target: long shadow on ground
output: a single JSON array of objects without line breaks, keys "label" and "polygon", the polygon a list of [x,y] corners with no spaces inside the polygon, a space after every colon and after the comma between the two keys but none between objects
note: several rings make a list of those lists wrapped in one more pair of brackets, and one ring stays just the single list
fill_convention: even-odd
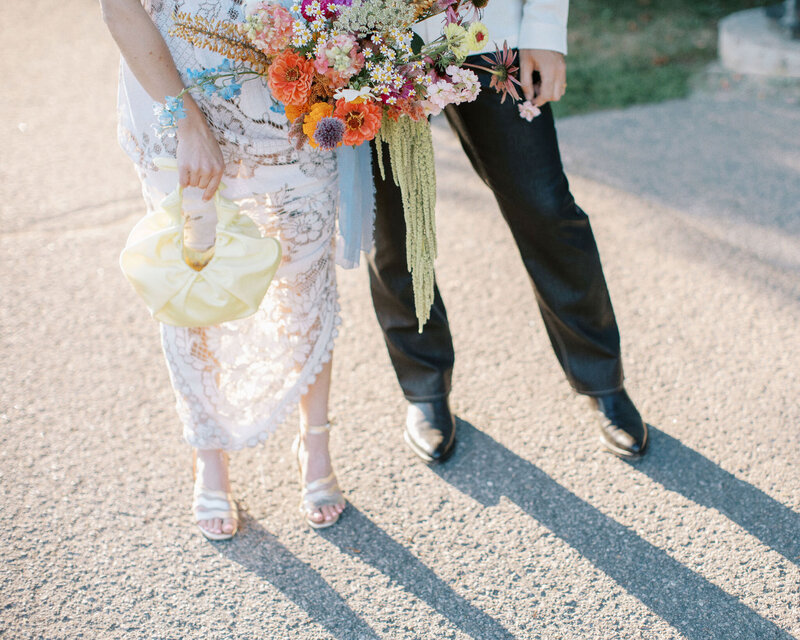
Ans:
[{"label": "long shadow on ground", "polygon": [[349,505],[340,523],[336,526],[318,532],[326,539],[340,548],[343,553],[350,554],[378,570],[407,591],[426,603],[446,618],[456,627],[477,640],[493,640],[514,639],[513,635],[498,622],[482,610],[476,607],[459,595],[429,568],[353,506]]},{"label": "long shadow on ground", "polygon": [[319,625],[335,637],[344,640],[372,640],[380,637],[371,627],[350,608],[342,597],[310,566],[297,558],[270,533],[248,514],[240,512],[243,521],[241,530],[231,542],[218,545],[219,552],[270,583],[302,609]]},{"label": "long shadow on ground", "polygon": [[800,565],[800,514],[775,500],[759,489],[737,478],[705,457],[684,445],[674,438],[650,426],[650,445],[655,455],[647,456],[631,465],[668,490],[679,493],[695,503],[717,510],[793,563]]},{"label": "long shadow on ground", "polygon": [[[512,452],[467,422],[459,420],[460,447],[453,460],[434,469],[440,477],[485,506],[496,505],[503,495],[572,547],[655,613],[691,640],[714,638],[752,640],[791,639],[790,635],[736,599],[637,535],[631,530],[607,516],[554,481],[542,470]],[[657,457],[657,442],[652,457]]]}]

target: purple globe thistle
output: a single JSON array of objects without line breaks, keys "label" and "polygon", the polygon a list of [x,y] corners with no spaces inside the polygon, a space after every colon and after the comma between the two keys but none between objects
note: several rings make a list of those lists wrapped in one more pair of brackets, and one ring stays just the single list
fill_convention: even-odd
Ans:
[{"label": "purple globe thistle", "polygon": [[314,140],[322,150],[334,150],[342,141],[345,130],[345,123],[341,119],[331,116],[320,118],[313,136]]}]

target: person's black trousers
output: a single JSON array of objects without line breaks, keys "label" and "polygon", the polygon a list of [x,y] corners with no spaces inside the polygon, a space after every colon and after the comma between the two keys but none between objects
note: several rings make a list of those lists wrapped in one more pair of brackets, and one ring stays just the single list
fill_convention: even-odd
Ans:
[{"label": "person's black trousers", "polygon": [[[623,382],[619,332],[588,216],[576,205],[562,167],[552,113],[548,104],[531,123],[520,118],[517,106],[509,98],[502,105],[498,93],[489,89],[486,74],[480,73],[484,88],[475,102],[446,107],[446,115],[478,175],[492,189],[515,240],[534,289],[539,308],[556,355],[575,391],[589,395],[599,395],[621,389]],[[382,181],[377,163],[373,161],[377,208],[374,249],[368,262],[373,302],[401,388],[408,401],[436,400],[449,394],[454,360],[454,351],[445,308],[437,287],[431,317],[419,335],[410,276],[406,268],[405,228],[400,191],[388,173],[388,151],[384,151],[388,178]]]}]

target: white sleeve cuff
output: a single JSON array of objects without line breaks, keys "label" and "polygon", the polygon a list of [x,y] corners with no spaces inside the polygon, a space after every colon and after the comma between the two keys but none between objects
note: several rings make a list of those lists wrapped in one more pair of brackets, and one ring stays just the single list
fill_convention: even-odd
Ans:
[{"label": "white sleeve cuff", "polygon": [[536,22],[528,18],[523,20],[520,30],[518,45],[519,49],[542,49],[555,51],[566,55],[567,51],[567,30],[565,26]]}]

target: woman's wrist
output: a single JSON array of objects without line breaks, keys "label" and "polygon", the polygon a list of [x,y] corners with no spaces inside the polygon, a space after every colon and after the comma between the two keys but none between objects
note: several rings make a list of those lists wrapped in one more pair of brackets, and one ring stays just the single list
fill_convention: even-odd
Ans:
[{"label": "woman's wrist", "polygon": [[187,92],[183,98],[186,116],[177,121],[178,133],[191,130],[196,131],[208,130],[208,126],[204,115],[192,97]]}]

